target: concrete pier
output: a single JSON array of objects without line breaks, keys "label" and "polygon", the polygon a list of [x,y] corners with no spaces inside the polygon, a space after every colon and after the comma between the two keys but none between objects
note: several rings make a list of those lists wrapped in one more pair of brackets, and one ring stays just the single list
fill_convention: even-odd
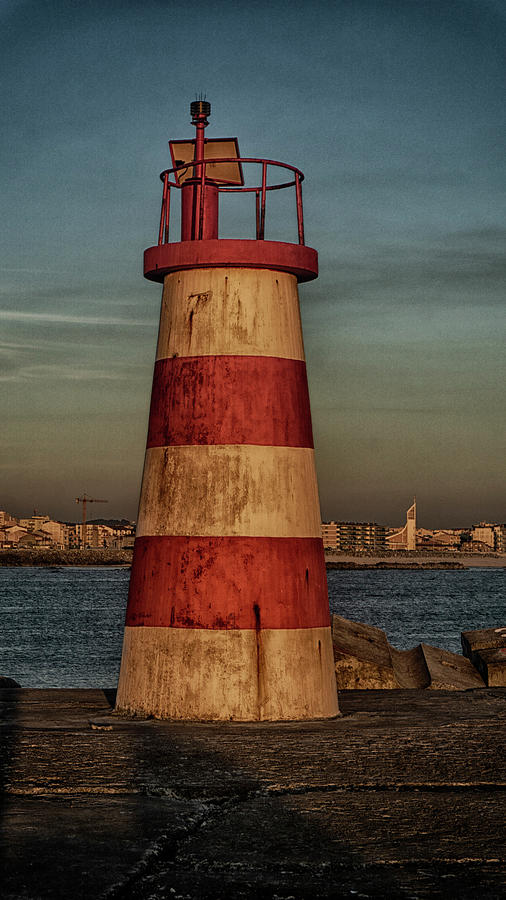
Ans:
[{"label": "concrete pier", "polygon": [[341,717],[333,720],[279,723],[194,723],[120,718],[112,713],[115,693],[98,690],[27,690],[6,688],[0,691],[2,900],[25,898],[137,898],[261,898],[406,897],[504,898],[506,885],[503,865],[505,760],[503,756],[506,688],[454,692],[413,690],[340,692]]}]

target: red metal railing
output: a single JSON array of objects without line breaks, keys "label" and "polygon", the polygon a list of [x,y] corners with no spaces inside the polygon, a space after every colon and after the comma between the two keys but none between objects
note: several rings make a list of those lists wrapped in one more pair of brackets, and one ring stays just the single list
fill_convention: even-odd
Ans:
[{"label": "red metal railing", "polygon": [[[170,199],[171,187],[180,190],[184,185],[170,179],[171,175],[181,170],[192,167],[198,174],[191,180],[200,186],[198,202],[197,228],[197,239],[202,239],[203,230],[205,195],[206,184],[217,185],[219,193],[255,193],[256,207],[256,240],[263,240],[265,234],[266,202],[267,192],[295,187],[298,235],[298,243],[304,245],[304,228],[302,198],[302,189],[303,173],[295,167],[277,161],[253,158],[218,158],[205,160],[195,160],[190,163],[186,162],[161,173],[160,177],[163,183],[162,203],[159,230],[158,245],[169,243],[170,221]],[[220,183],[220,179],[206,177],[206,166],[202,162],[215,164],[222,163],[251,164],[262,165],[261,181],[258,186],[239,186]],[[276,167],[287,170],[293,174],[293,179],[284,183],[267,184],[267,170],[269,166]]]}]

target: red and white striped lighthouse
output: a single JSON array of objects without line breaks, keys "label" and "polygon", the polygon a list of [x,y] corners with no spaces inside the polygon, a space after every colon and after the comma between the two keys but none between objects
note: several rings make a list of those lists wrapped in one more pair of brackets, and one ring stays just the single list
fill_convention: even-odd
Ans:
[{"label": "red and white striped lighthouse", "polygon": [[[336,716],[338,710],[308,392],[296,282],[317,278],[317,252],[304,244],[301,187],[303,176],[297,168],[272,161],[240,158],[236,140],[208,141],[203,137],[211,105],[198,100],[190,105],[197,136],[193,141],[171,143],[174,166],[162,174],[163,196],[158,245],[145,251],[144,276],[164,284],[146,452],[117,699],[117,710],[169,718],[197,720],[289,720]],[[229,191],[244,193],[256,201],[256,239],[218,239],[219,198]],[[295,188],[299,243],[265,241],[266,198],[278,188]],[[170,199],[174,189],[181,191],[181,241],[169,242]],[[242,167],[247,163],[261,168],[260,183],[245,187]],[[281,170],[283,179],[272,184],[267,176]]]}]

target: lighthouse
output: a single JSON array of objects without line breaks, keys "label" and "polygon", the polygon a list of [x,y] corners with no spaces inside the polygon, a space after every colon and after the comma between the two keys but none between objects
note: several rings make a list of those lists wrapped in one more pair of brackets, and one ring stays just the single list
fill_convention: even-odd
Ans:
[{"label": "lighthouse", "polygon": [[[302,200],[303,173],[293,166],[266,159],[241,158],[237,138],[206,139],[210,103],[198,100],[190,105],[195,137],[170,143],[173,166],[161,174],[163,189],[158,244],[144,251],[144,277],[164,285],[146,447],[117,699],[118,712],[187,720],[296,720],[334,717],[338,710],[308,390],[297,285],[318,277],[317,251],[305,245]],[[292,192],[295,242],[265,240],[270,201],[277,190]],[[253,237],[219,238],[219,214],[230,193],[239,194],[251,210]],[[173,240],[174,198],[180,196],[180,234]]]}]

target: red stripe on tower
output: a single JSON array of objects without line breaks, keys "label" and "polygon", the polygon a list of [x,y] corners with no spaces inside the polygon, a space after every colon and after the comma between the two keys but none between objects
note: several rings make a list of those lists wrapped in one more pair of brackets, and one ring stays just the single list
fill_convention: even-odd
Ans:
[{"label": "red stripe on tower", "polygon": [[132,626],[226,629],[256,629],[259,617],[263,628],[317,628],[330,626],[329,610],[325,594],[326,575],[319,538],[226,537],[158,536],[139,538],[131,577],[126,624]]},{"label": "red stripe on tower", "polygon": [[248,444],[301,447],[313,447],[313,442],[305,362],[301,360],[270,357],[236,356],[226,355],[160,359],[155,364],[147,444],[148,447],[199,444]]}]

